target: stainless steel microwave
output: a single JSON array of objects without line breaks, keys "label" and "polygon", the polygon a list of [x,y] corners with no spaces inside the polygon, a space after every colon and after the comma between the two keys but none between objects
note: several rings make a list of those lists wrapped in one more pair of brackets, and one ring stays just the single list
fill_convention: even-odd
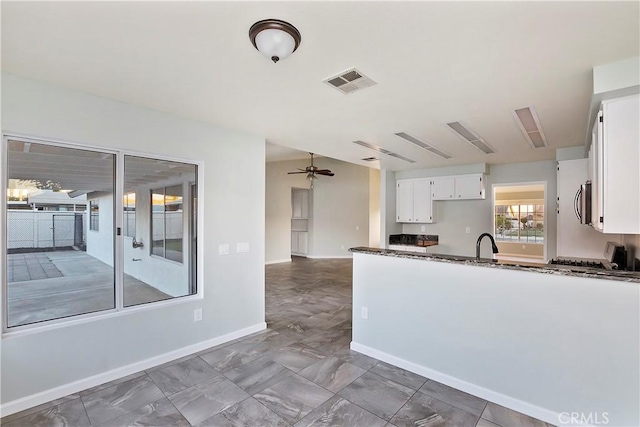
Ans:
[{"label": "stainless steel microwave", "polygon": [[586,183],[581,185],[576,194],[574,201],[574,209],[576,216],[579,220],[581,224],[590,225],[592,224],[591,212],[592,196],[592,186],[591,181],[587,181]]}]

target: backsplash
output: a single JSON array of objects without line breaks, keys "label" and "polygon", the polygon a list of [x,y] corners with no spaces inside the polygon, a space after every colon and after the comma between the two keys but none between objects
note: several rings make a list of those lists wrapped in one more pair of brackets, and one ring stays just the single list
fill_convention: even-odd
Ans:
[{"label": "backsplash", "polygon": [[426,246],[431,246],[426,242],[438,242],[438,235],[408,234],[393,234],[389,236],[389,245],[403,245]]}]

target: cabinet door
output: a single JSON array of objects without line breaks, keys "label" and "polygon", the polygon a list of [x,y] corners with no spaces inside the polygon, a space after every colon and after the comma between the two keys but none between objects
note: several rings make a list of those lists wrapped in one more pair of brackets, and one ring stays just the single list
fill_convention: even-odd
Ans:
[{"label": "cabinet door", "polygon": [[413,203],[414,205],[413,181],[409,180],[401,180],[397,181],[396,196],[396,216],[397,214],[396,222],[413,222]]},{"label": "cabinet door", "polygon": [[483,178],[481,174],[475,174],[473,175],[459,176],[455,178],[455,198],[460,199],[484,199],[485,197]]},{"label": "cabinet door", "polygon": [[593,151],[593,159],[594,165],[592,187],[592,226],[596,229],[601,231],[603,227],[602,221],[603,217],[603,145],[602,112],[596,118],[596,122],[594,126],[593,143],[592,149]]},{"label": "cabinet door", "polygon": [[432,192],[432,200],[450,200],[454,198],[455,184],[455,177],[439,177],[433,179]]},{"label": "cabinet door", "polygon": [[414,200],[413,209],[414,213],[413,218],[415,222],[426,223],[432,222],[432,211],[431,188],[431,180],[417,180],[413,182],[413,202]]},{"label": "cabinet door", "polygon": [[299,236],[298,238],[299,233],[297,232],[292,232],[291,235],[291,252],[294,253],[298,253],[299,251]]},{"label": "cabinet door", "polygon": [[308,247],[308,233],[306,232],[299,232],[298,235],[298,253],[306,255],[308,250],[307,245]]}]

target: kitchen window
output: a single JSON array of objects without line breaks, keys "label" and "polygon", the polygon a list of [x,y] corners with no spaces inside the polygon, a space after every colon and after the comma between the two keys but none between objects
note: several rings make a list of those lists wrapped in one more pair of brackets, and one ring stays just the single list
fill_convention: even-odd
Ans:
[{"label": "kitchen window", "polygon": [[495,211],[495,237],[496,241],[510,242],[544,244],[544,204],[542,200],[538,201],[522,201],[518,202],[514,201],[507,203],[499,204],[496,200]]}]

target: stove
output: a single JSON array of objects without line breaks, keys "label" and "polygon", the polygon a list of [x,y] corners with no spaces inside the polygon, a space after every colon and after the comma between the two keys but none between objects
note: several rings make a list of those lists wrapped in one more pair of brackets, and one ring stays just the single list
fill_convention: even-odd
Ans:
[{"label": "stove", "polygon": [[612,270],[613,266],[609,263],[607,263],[603,260],[576,259],[566,258],[556,258],[549,261],[549,264],[553,265],[571,267],[582,267],[600,269]]},{"label": "stove", "polygon": [[604,259],[574,258],[569,258],[563,257],[550,260],[548,264],[559,267],[582,270],[587,269],[595,269],[608,270],[625,269],[626,265],[626,252],[623,246],[614,242],[607,242],[604,253]]}]

